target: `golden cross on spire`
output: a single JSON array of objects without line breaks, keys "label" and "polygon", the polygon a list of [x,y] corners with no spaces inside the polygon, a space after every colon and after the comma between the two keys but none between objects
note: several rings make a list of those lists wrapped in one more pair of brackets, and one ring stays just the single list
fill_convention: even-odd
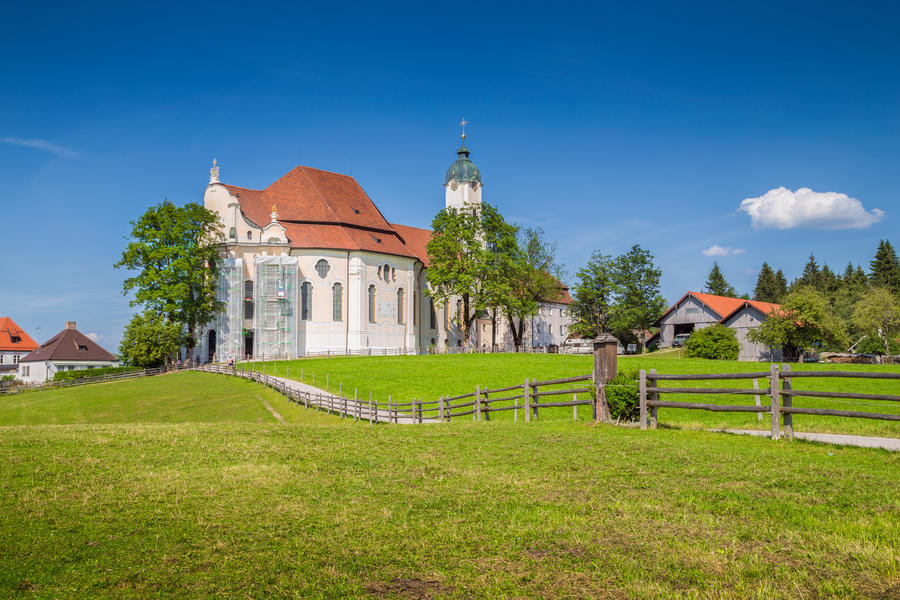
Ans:
[{"label": "golden cross on spire", "polygon": [[463,141],[466,138],[465,129],[467,122],[463,117],[460,123],[462,127],[462,137]]}]

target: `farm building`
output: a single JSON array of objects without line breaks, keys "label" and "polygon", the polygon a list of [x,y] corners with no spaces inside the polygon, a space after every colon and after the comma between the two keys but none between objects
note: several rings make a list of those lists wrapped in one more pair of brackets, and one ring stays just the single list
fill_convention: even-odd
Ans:
[{"label": "farm building", "polygon": [[52,379],[58,371],[76,370],[118,366],[118,359],[90,338],[77,330],[75,321],[68,321],[64,330],[21,359],[19,363],[19,378],[27,383],[41,383]]},{"label": "farm building", "polygon": [[735,330],[737,339],[740,344],[739,361],[781,360],[781,349],[774,350],[762,344],[749,341],[746,334],[760,325],[773,310],[777,310],[779,305],[770,303],[740,299],[690,291],[669,308],[654,324],[660,327],[659,344],[660,349],[672,347],[675,336],[679,334],[689,334],[696,330],[718,323]]}]

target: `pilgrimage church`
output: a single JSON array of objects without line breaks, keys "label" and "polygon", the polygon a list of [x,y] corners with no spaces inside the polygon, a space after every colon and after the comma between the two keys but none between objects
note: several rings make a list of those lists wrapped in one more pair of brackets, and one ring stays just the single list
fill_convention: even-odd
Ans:
[{"label": "pilgrimage church", "polygon": [[[474,323],[467,344],[457,317],[462,303],[452,300],[445,306],[436,306],[426,292],[427,244],[432,231],[389,222],[353,177],[302,166],[296,167],[260,191],[224,183],[214,159],[203,205],[218,214],[224,229],[224,259],[219,285],[219,298],[227,305],[223,314],[203,331],[194,359],[204,362],[254,357],[292,357],[315,353],[420,353],[491,349],[492,326],[487,314]],[[566,310],[571,298],[563,286],[558,297],[541,305],[540,313],[526,323],[523,345],[540,350],[565,342],[570,321]],[[464,140],[444,179],[445,207],[480,206],[483,190],[481,171],[472,161]],[[497,319],[495,340],[500,350],[512,350],[512,337],[507,324]]]}]

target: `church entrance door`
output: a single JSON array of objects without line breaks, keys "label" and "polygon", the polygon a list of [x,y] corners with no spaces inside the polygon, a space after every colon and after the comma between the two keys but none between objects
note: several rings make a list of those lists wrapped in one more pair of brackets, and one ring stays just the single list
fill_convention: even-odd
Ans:
[{"label": "church entrance door", "polygon": [[216,348],[216,334],[215,330],[210,330],[208,333],[208,358],[207,362],[213,362],[215,356]]},{"label": "church entrance door", "polygon": [[245,358],[249,360],[253,358],[253,347],[254,337],[252,331],[245,334],[244,341],[244,352]]}]

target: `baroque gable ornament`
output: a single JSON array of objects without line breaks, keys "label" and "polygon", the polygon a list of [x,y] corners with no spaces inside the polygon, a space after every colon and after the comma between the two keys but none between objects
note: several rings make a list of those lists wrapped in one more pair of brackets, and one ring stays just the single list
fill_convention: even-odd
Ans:
[{"label": "baroque gable ornament", "polygon": [[210,170],[210,177],[209,184],[220,183],[219,174],[219,167],[217,166],[217,162],[214,157],[212,162],[213,166]]}]

